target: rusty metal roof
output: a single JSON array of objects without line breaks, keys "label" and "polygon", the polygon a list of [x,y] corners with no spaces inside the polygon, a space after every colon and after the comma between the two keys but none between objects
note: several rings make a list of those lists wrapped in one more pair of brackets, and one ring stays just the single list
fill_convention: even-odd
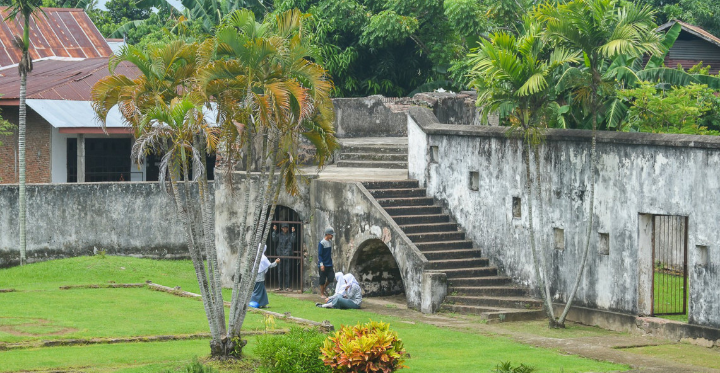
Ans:
[{"label": "rusty metal roof", "polygon": [[[91,87],[100,79],[109,75],[108,64],[109,58],[74,59],[64,59],[52,58],[35,61],[33,71],[28,75],[27,86],[27,99],[35,99],[68,100],[85,101],[91,100]],[[12,67],[0,68],[0,105],[19,105],[19,95],[20,79],[16,68]],[[133,78],[139,76],[139,70],[133,65],[127,62],[123,62],[116,68],[115,72]]]},{"label": "rusty metal roof", "polygon": [[670,28],[676,23],[680,24],[682,30],[702,39],[715,45],[720,47],[720,39],[702,28],[694,25],[689,24],[679,20],[674,20],[666,23],[662,25],[657,28],[658,31],[663,31]]},{"label": "rusty metal roof", "polygon": [[[81,9],[59,8],[43,8],[45,15],[41,14],[31,20],[30,29],[30,55],[33,60],[52,56],[63,57],[88,58],[105,57],[112,55],[112,51],[104,38],[85,12]],[[3,20],[8,14],[7,7],[0,7],[0,66],[6,66],[16,64],[20,61],[20,51],[12,45],[13,35],[22,35],[22,26],[20,20],[10,21]]]}]

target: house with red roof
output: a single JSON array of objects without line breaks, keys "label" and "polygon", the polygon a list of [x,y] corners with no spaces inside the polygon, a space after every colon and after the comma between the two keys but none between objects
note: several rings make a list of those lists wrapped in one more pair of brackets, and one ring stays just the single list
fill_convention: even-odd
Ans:
[{"label": "house with red roof", "polygon": [[673,69],[679,65],[685,69],[689,69],[701,62],[705,65],[711,65],[709,73],[716,76],[720,71],[720,38],[697,26],[693,25],[677,20],[673,20],[658,27],[658,31],[665,32],[677,23],[681,26],[681,31],[675,43],[669,51],[665,59],[665,65]]},{"label": "house with red roof", "polygon": [[[28,183],[47,183],[157,180],[157,168],[153,159],[141,166],[134,165],[130,155],[134,138],[116,108],[110,112],[105,130],[96,117],[91,105],[91,88],[100,79],[108,75],[108,61],[113,52],[108,43],[82,9],[44,8],[45,15],[32,20],[30,34],[31,45],[30,52],[34,67],[27,80],[27,107],[26,166]],[[4,21],[7,14],[6,8],[0,7],[0,106],[4,118],[17,124],[19,112],[19,92],[20,80],[17,67],[21,52],[10,43],[14,35],[22,34],[22,25],[16,21]],[[3,139],[0,148],[0,183],[14,183],[18,182],[17,135]],[[130,64],[120,64],[115,71],[130,76],[138,75],[137,69]]]}]

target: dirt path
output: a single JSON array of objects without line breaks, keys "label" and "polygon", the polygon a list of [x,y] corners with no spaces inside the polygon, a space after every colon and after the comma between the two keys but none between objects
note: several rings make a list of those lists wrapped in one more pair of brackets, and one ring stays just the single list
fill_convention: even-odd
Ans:
[{"label": "dirt path", "polygon": [[[363,310],[379,314],[395,316],[409,322],[421,322],[437,326],[465,332],[469,331],[488,336],[504,336],[521,343],[545,348],[556,349],[564,353],[577,355],[593,359],[628,365],[633,369],[626,372],[679,373],[720,373],[720,370],[685,364],[666,359],[627,352],[623,349],[634,347],[668,345],[674,342],[649,336],[642,336],[619,333],[599,336],[588,336],[572,338],[554,338],[520,331],[510,330],[500,325],[482,323],[478,317],[443,313],[427,315],[407,308],[404,297],[381,297],[379,298],[367,298],[363,300]],[[318,302],[319,296],[314,294],[281,294],[294,298],[311,302]],[[704,347],[691,346],[700,349]]]}]

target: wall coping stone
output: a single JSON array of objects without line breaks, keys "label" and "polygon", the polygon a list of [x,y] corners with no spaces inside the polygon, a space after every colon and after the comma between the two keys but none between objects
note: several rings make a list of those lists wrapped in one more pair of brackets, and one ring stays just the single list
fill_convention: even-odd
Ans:
[{"label": "wall coping stone", "polygon": [[[600,143],[632,145],[642,145],[710,149],[720,149],[720,136],[645,133],[631,132],[597,131],[596,141]],[[428,135],[442,135],[499,138],[506,138],[509,127],[477,126],[440,124],[430,109],[414,107],[409,110],[408,114]],[[546,140],[561,141],[590,142],[592,138],[592,130],[562,129],[548,129],[545,133]]]}]

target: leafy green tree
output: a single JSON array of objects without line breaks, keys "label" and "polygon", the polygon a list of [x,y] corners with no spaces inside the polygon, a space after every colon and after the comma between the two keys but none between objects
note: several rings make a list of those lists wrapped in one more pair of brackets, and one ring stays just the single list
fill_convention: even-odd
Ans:
[{"label": "leafy green tree", "polygon": [[677,19],[703,28],[716,36],[720,36],[720,0],[638,0],[637,2],[641,4],[647,4],[657,10],[658,14],[658,23],[663,23]]},{"label": "leafy green tree", "polygon": [[596,133],[603,107],[603,99],[607,96],[615,96],[615,77],[606,73],[617,57],[638,57],[648,54],[661,54],[661,46],[659,37],[655,32],[654,13],[649,6],[640,6],[633,3],[621,3],[617,0],[573,0],[566,3],[555,4],[547,3],[539,6],[534,16],[545,23],[547,40],[583,54],[584,65],[567,69],[559,82],[570,88],[572,99],[581,104],[592,125],[593,130],[590,161],[589,217],[585,247],[581,262],[575,282],[568,296],[566,306],[556,324],[562,327],[582,278],[589,250],[593,227],[594,214],[595,169],[597,164],[596,143]]},{"label": "leafy green tree", "polygon": [[[501,119],[507,121],[511,126],[510,134],[520,136],[525,144],[523,151],[526,175],[526,185],[530,240],[536,278],[544,303],[546,313],[552,326],[555,321],[546,267],[544,250],[537,250],[533,206],[533,184],[536,190],[536,197],[540,202],[540,221],[542,225],[542,196],[538,148],[544,136],[543,132],[553,117],[553,112],[550,108],[554,103],[554,75],[563,65],[579,61],[578,54],[559,47],[548,53],[548,49],[542,38],[542,26],[526,18],[523,33],[517,37],[505,31],[501,31],[490,35],[489,40],[483,40],[477,53],[470,56],[475,65],[470,74],[473,78],[471,85],[478,90],[478,103],[482,108],[482,113],[486,118],[491,113],[498,113]],[[536,181],[533,183],[530,155],[534,151]]]},{"label": "leafy green tree", "polygon": [[[659,89],[655,83],[643,82],[639,87],[621,91],[621,97],[631,103],[623,129],[627,131],[662,133],[674,133],[708,135],[720,135],[717,110],[720,100],[717,96],[718,92],[704,85],[692,84],[667,90]],[[709,124],[714,129],[707,129]]]},{"label": "leafy green tree", "polygon": [[146,19],[151,14],[151,9],[148,7],[143,8],[138,6],[137,2],[133,0],[110,0],[104,4],[108,11],[110,18],[113,22],[118,23],[125,21],[129,21]]},{"label": "leafy green tree", "polygon": [[[136,80],[114,74],[100,80],[93,88],[93,107],[103,121],[111,107],[117,106],[138,137],[132,154],[139,159],[150,153],[162,153],[161,184],[169,179],[168,192],[175,203],[177,213],[182,223],[202,296],[211,334],[210,348],[213,356],[239,357],[246,342],[241,340],[241,331],[262,252],[260,244],[266,240],[279,193],[283,187],[289,194],[297,193],[297,154],[301,137],[308,139],[315,147],[318,163],[322,165],[338,147],[332,128],[333,109],[329,96],[332,85],[324,69],[312,61],[312,53],[302,32],[302,15],[297,11],[286,12],[259,23],[251,11],[234,11],[219,25],[214,36],[201,44],[178,41],[162,45],[151,45],[143,49],[128,45],[110,64],[111,72],[121,60],[133,63],[142,73]],[[246,164],[239,183],[245,193],[237,203],[246,212],[239,228],[241,233],[229,315],[226,321],[214,234],[214,206],[205,172],[207,155],[219,148],[229,177],[237,163]],[[206,112],[214,107],[211,127]]]},{"label": "leafy green tree", "polygon": [[31,17],[37,17],[38,13],[45,14],[40,8],[41,2],[38,0],[13,0],[8,9],[8,15],[6,20],[12,20],[19,19],[23,26],[23,36],[15,35],[12,42],[15,47],[21,50],[21,59],[18,64],[18,70],[21,80],[19,98],[18,155],[19,173],[19,215],[18,219],[19,227],[19,250],[21,255],[20,260],[23,266],[26,261],[26,164],[25,160],[26,148],[26,100],[27,76],[33,70],[32,60],[29,53],[30,39],[29,34]]}]

